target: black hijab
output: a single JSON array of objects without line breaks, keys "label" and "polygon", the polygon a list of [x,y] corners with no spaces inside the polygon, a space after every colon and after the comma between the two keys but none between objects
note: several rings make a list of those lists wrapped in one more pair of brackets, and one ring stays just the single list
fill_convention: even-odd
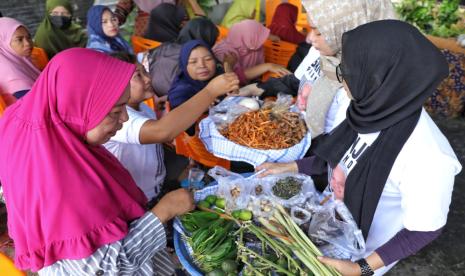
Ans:
[{"label": "black hijab", "polygon": [[184,7],[167,3],[162,3],[152,10],[150,14],[150,19],[148,24],[148,28],[144,36],[149,39],[161,42],[173,42],[177,37],[181,29],[182,22],[188,19]]},{"label": "black hijab", "polygon": [[183,44],[191,40],[201,40],[211,47],[214,45],[218,37],[219,33],[218,29],[214,23],[210,19],[203,17],[197,17],[187,22],[187,23],[181,30],[179,34],[176,43]]},{"label": "black hijab", "polygon": [[347,111],[347,118],[332,132],[317,139],[314,149],[315,154],[328,162],[332,169],[336,166],[357,137],[358,133],[364,134],[381,131],[378,138],[364,153],[348,176],[345,186],[344,200],[366,239],[382,192],[393,165],[399,153],[416,126],[420,116],[423,104],[441,82],[448,74],[447,62],[439,50],[414,27],[407,23],[395,20],[382,20],[366,24],[344,34],[342,40],[342,60],[341,64],[342,74],[348,86],[353,98]]}]

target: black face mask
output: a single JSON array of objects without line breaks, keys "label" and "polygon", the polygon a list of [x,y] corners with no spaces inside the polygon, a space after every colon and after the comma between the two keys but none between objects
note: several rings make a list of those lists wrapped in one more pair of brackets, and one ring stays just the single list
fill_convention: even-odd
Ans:
[{"label": "black face mask", "polygon": [[67,16],[50,16],[51,22],[55,27],[63,29],[67,29],[71,24],[72,22],[72,18]]}]

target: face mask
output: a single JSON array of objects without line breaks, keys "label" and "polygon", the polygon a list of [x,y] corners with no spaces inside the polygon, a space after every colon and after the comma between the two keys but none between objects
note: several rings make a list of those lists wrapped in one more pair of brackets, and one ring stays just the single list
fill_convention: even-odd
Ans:
[{"label": "face mask", "polygon": [[59,28],[64,29],[68,28],[71,24],[72,20],[72,18],[67,16],[50,16],[51,22],[55,27]]}]

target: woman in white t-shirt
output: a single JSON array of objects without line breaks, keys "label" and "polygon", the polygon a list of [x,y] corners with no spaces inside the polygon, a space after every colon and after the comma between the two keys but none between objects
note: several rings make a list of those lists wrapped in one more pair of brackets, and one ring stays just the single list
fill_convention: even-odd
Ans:
[{"label": "woman in white t-shirt", "polygon": [[330,172],[329,186],[336,198],[344,201],[362,232],[366,241],[365,258],[355,261],[320,258],[322,262],[333,266],[344,275],[382,275],[400,260],[413,254],[438,237],[446,223],[455,177],[461,170],[461,166],[447,140],[421,106],[448,74],[447,62],[439,50],[414,27],[407,23],[395,20],[383,20],[366,24],[344,34],[342,38],[342,61],[337,70],[337,77],[344,85],[351,99],[346,119],[329,134],[317,138],[313,153],[304,167],[299,167],[299,171],[312,175],[318,164],[326,163]]},{"label": "woman in white t-shirt", "polygon": [[217,97],[238,88],[239,81],[234,73],[222,74],[210,81],[206,87],[189,100],[158,120],[155,114],[143,101],[154,96],[150,77],[141,64],[136,62],[136,58],[126,53],[117,53],[112,56],[124,61],[137,64],[137,68],[130,82],[130,89],[131,95],[127,105],[128,121],[123,124],[123,128],[116,133],[104,146],[117,157],[129,172],[149,200],[155,198],[159,193],[166,174],[163,151],[161,143],[171,141],[178,135],[194,123]]}]

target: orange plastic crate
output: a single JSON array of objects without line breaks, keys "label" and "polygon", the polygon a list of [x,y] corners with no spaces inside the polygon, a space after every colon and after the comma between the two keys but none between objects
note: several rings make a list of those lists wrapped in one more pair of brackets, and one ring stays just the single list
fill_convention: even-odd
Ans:
[{"label": "orange plastic crate", "polygon": [[228,35],[229,29],[225,27],[218,25],[217,24],[218,31],[219,29],[219,34],[217,39],[217,43],[218,42],[222,40]]},{"label": "orange plastic crate", "polygon": [[[275,12],[278,5],[279,5],[284,2],[281,0],[268,0],[266,1],[265,12],[265,20],[266,26],[270,25]],[[302,5],[301,0],[288,0],[287,2],[297,7],[298,9],[298,17],[296,25],[305,24],[307,20],[306,18],[306,14],[304,10]]]},{"label": "orange plastic crate", "polygon": [[132,46],[135,54],[149,50],[157,47],[161,45],[162,43],[160,42],[148,39],[138,36],[132,36],[131,39]]},{"label": "orange plastic crate", "polygon": [[34,47],[32,51],[31,58],[32,62],[39,70],[43,70],[46,66],[49,60],[47,55],[44,49],[38,47]]},{"label": "orange plastic crate", "polygon": [[0,252],[0,275],[17,276],[26,276],[26,273],[20,270],[15,267],[13,261],[7,256]]},{"label": "orange plastic crate", "polygon": [[4,111],[7,107],[7,105],[3,98],[3,97],[0,93],[0,118],[3,115]]},{"label": "orange plastic crate", "polygon": [[268,40],[264,44],[265,62],[278,64],[286,67],[290,59],[295,52],[298,45],[291,43],[283,41],[275,42]]}]

